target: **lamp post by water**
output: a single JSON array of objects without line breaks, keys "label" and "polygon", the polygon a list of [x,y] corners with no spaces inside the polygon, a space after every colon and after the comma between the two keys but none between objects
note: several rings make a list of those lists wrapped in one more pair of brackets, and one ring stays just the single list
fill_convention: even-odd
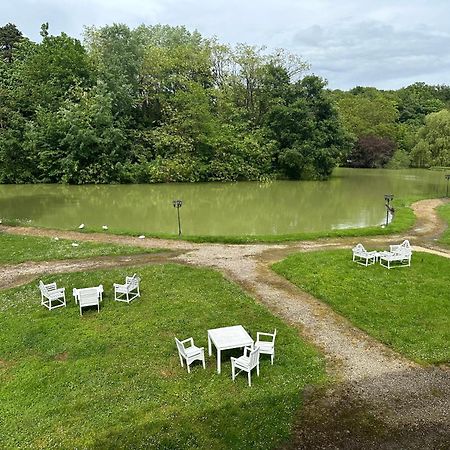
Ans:
[{"label": "lamp post by water", "polygon": [[450,174],[446,174],[445,177],[446,181],[447,179],[446,194],[447,199],[449,195],[449,186]]},{"label": "lamp post by water", "polygon": [[180,213],[180,209],[182,205],[182,200],[173,200],[173,207],[177,209],[178,227],[178,235],[181,236],[181,230]]},{"label": "lamp post by water", "polygon": [[393,208],[390,206],[390,202],[392,201],[394,197],[393,194],[385,194],[384,197],[386,209],[386,221],[385,226],[389,225],[388,224],[389,219],[389,215],[390,211],[391,213],[393,212]]}]

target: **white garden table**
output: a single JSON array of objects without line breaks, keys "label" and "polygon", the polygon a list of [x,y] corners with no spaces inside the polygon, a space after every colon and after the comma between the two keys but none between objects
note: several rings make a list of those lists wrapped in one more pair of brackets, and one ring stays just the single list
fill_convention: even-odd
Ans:
[{"label": "white garden table", "polygon": [[219,328],[208,330],[208,352],[210,357],[212,353],[212,343],[216,347],[217,353],[217,371],[220,375],[221,369],[221,351],[235,348],[239,348],[248,346],[252,347],[254,342],[250,335],[245,330],[241,325]]}]

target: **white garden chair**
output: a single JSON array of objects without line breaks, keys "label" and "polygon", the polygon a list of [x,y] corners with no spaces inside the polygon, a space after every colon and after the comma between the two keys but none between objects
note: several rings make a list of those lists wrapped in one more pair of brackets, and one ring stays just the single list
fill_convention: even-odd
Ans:
[{"label": "white garden chair", "polygon": [[120,284],[114,283],[114,297],[116,301],[120,301],[130,303],[134,299],[140,296],[140,291],[139,286],[140,278],[135,274],[131,277],[126,276],[125,284]]},{"label": "white garden chair", "polygon": [[405,239],[401,244],[395,245],[390,245],[390,252],[383,252],[383,254],[380,254],[380,265],[389,269],[396,267],[409,267],[411,264],[412,250],[409,241]]},{"label": "white garden chair", "polygon": [[45,284],[41,281],[39,281],[39,287],[41,294],[41,304],[51,310],[59,307],[66,306],[65,288],[57,288],[56,283]]},{"label": "white garden chair", "polygon": [[411,246],[409,240],[405,240],[400,244],[394,245],[390,245],[390,252],[395,252],[399,251],[412,252]]},{"label": "white garden chair", "polygon": [[[275,350],[275,341],[277,330],[275,329],[274,333],[257,332],[257,339],[255,343],[255,348],[259,348],[260,354],[267,354],[271,356],[271,364],[273,365]],[[268,337],[271,339],[261,339],[261,337]]]},{"label": "white garden chair", "polygon": [[359,243],[352,249],[353,257],[353,261],[357,262],[359,264],[363,265],[367,267],[370,264],[374,264],[378,255],[378,252],[374,251],[367,251],[361,243]]},{"label": "white garden chair", "polygon": [[73,288],[73,294],[75,298],[75,302],[79,304],[80,310],[80,315],[82,315],[82,308],[90,306],[97,306],[98,312],[99,312],[100,303],[102,300],[103,289],[103,285],[98,285],[100,286],[79,289]]},{"label": "white garden chair", "polygon": [[[247,372],[248,376],[248,383],[251,387],[251,370],[256,367],[257,374],[259,377],[259,358],[260,350],[257,346],[253,351],[250,347],[244,347],[244,355],[238,358],[231,357],[232,371],[232,380],[235,380],[236,375],[243,371]],[[236,369],[240,370],[236,374]]]},{"label": "white garden chair", "polygon": [[[183,360],[187,361],[186,362],[188,373],[190,373],[190,364],[194,361],[198,360],[202,361],[203,367],[205,370],[205,364],[204,347],[196,347],[194,344],[193,338],[191,337],[182,341],[181,341],[175,337],[175,339],[179,355],[181,366],[184,367]],[[184,345],[187,343],[191,344],[188,346]]]}]

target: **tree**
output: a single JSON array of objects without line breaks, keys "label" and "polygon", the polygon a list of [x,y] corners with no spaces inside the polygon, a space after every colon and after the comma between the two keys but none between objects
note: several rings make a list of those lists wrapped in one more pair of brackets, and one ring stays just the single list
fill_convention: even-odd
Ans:
[{"label": "tree", "polygon": [[373,88],[360,88],[354,89],[348,93],[341,94],[337,96],[337,105],[345,128],[357,138],[370,135],[395,139],[396,135],[396,122],[398,118],[398,113],[395,101],[383,94]]},{"label": "tree", "polygon": [[65,99],[69,98],[75,88],[87,88],[92,84],[91,69],[86,52],[79,40],[70,37],[64,33],[59,36],[48,36],[43,38],[42,43],[36,46],[34,50],[29,56],[23,66],[22,83],[23,95],[32,99],[33,109],[41,106],[56,111]]},{"label": "tree", "polygon": [[445,90],[441,88],[439,90],[433,86],[429,86],[424,83],[419,82],[411,85],[398,91],[398,96],[399,122],[413,123],[417,126],[422,126],[425,116],[431,113],[439,111],[445,107],[445,103],[438,97],[441,95],[445,95]]},{"label": "tree", "polygon": [[395,143],[391,140],[387,138],[383,138],[376,136],[360,136],[353,150],[349,156],[348,164],[350,167],[361,168],[381,168],[386,166],[386,165],[392,157],[396,148]]},{"label": "tree", "polygon": [[267,115],[267,125],[270,131],[270,135],[278,144],[277,167],[286,177],[294,179],[327,179],[348,145],[346,135],[338,118],[337,112],[333,107],[330,97],[324,89],[326,83],[317,76],[307,76],[293,84],[289,90],[283,104],[276,105]]},{"label": "tree", "polygon": [[419,129],[418,136],[418,141],[411,154],[414,164],[418,167],[441,166],[450,167],[450,110],[443,110],[436,113],[432,113],[426,116],[424,126]]},{"label": "tree", "polygon": [[13,59],[13,54],[14,50],[18,45],[23,38],[22,34],[14,24],[9,23],[4,26],[0,28],[0,49],[1,59],[7,63],[11,63]]}]

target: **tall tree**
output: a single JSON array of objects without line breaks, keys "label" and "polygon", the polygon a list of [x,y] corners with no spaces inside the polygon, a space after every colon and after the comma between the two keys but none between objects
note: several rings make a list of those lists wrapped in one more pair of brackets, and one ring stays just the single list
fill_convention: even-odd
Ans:
[{"label": "tall tree", "polygon": [[0,49],[1,59],[7,63],[11,63],[13,59],[13,52],[14,50],[23,38],[21,31],[12,23],[9,23],[0,28]]}]

